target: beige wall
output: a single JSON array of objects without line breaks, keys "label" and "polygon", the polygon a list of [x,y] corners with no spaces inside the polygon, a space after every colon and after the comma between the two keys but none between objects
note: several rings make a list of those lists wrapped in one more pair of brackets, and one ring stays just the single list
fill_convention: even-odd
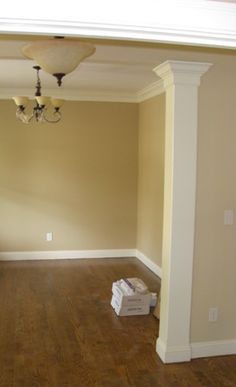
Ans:
[{"label": "beige wall", "polygon": [[[208,62],[213,63],[212,68],[202,77],[199,92],[198,152],[197,174],[196,213],[196,224],[194,258],[191,333],[191,342],[226,340],[236,339],[236,310],[235,305],[236,283],[236,177],[235,173],[236,157],[236,114],[235,106],[236,94],[235,57],[231,51],[201,50],[186,51],[170,50],[164,54],[172,59]],[[158,97],[140,104],[139,141],[139,173],[138,196],[138,228],[137,247],[159,265],[161,264],[160,245],[161,223],[149,225],[151,220],[155,222],[159,217],[151,215],[151,209],[155,210],[156,203],[152,195],[158,189],[154,187],[155,178],[153,179],[154,171],[152,167],[158,159],[161,149],[157,149],[158,132],[154,130],[159,119],[163,120],[163,109],[155,119],[155,113],[160,107]],[[224,226],[223,220],[224,210],[231,209],[235,211],[235,222],[233,226]],[[218,321],[212,323],[208,322],[208,312],[210,307],[219,307]],[[155,248],[153,242],[159,240],[159,246]],[[154,235],[159,226],[160,233]],[[159,259],[155,254],[159,250]],[[149,131],[143,129],[148,127]]]},{"label": "beige wall", "polygon": [[[83,102],[66,102],[63,108],[63,120],[57,125],[24,125],[16,121],[14,103],[10,101],[1,101],[0,106],[0,251],[83,249],[136,248],[137,172],[137,150],[138,106],[134,104]],[[52,243],[45,242],[45,233],[50,231],[54,232],[54,239]]]},{"label": "beige wall", "polygon": [[139,147],[138,204],[137,227],[137,248],[155,263],[161,266],[162,240],[163,207],[164,169],[164,146],[165,116],[165,95],[163,94],[141,103],[139,109]]},{"label": "beige wall", "polygon": [[[163,125],[164,110],[163,95],[140,104],[140,115],[139,204],[136,199],[137,190],[138,106],[134,104],[96,103],[66,103],[64,107],[64,122],[54,126],[25,126],[15,121],[13,102],[0,101],[0,250],[24,250],[126,248],[136,247],[136,215],[138,207],[138,230],[137,247],[160,266],[161,226],[157,206],[162,182],[156,185],[154,164],[158,162],[158,148],[163,140],[163,133],[153,130],[160,119]],[[236,97],[235,56],[230,52],[221,53],[199,49],[194,52],[177,49],[162,52],[159,58],[210,62],[214,64],[211,70],[203,76],[199,90],[198,163],[195,247],[194,255],[193,294],[191,329],[191,341],[223,340],[236,338],[236,310],[235,305],[236,283],[236,218],[233,226],[223,226],[223,210],[230,209],[236,210],[236,181],[235,176],[236,154],[236,114],[235,103]],[[210,307],[219,307],[219,320],[213,323],[208,323],[208,311]],[[46,231],[54,231],[55,238],[52,244],[44,242]]]},{"label": "beige wall", "polygon": [[[235,306],[236,284],[236,177],[235,169],[236,161],[236,113],[235,104],[236,96],[235,55],[230,51],[204,50],[178,49],[164,52],[165,58],[213,63],[212,68],[202,77],[199,92],[198,150],[197,174],[196,213],[196,224],[194,258],[192,307],[191,330],[191,341],[194,342],[236,339],[236,310]],[[148,164],[148,156],[147,147],[145,143],[149,137],[152,150],[156,145],[157,139],[142,130],[149,122],[154,120],[155,108],[159,109],[159,104],[154,104],[155,98],[140,105],[140,133],[139,144],[140,148],[139,159],[138,234],[137,247],[144,252],[155,262],[160,264],[160,260],[155,260],[151,251],[151,244],[150,236],[154,235],[157,224],[147,234],[143,233],[141,240],[140,233],[140,226],[146,223],[145,231],[147,229],[149,212],[149,219],[157,219],[157,217],[151,217],[148,206],[150,202],[143,199],[149,196],[143,192],[150,182],[155,180],[149,177],[151,173],[148,167],[142,170],[142,165]],[[235,211],[235,222],[233,226],[224,226],[223,217],[226,209],[231,209]],[[208,312],[210,307],[218,307],[219,313],[218,322],[208,322]],[[148,104],[153,101],[152,109]],[[144,239],[145,234],[149,241]],[[141,138],[145,133],[146,137]]]},{"label": "beige wall", "polygon": [[[210,71],[203,77],[199,91],[198,165],[197,190],[196,223],[192,313],[192,341],[204,341],[236,339],[236,309],[235,305],[236,285],[236,218],[233,226],[223,226],[223,210],[232,209],[236,211],[236,112],[235,106],[236,94],[236,79],[235,56],[229,54],[220,56],[213,56],[208,58],[214,65]],[[208,323],[208,311],[209,307],[219,307],[219,318],[217,322]]]}]

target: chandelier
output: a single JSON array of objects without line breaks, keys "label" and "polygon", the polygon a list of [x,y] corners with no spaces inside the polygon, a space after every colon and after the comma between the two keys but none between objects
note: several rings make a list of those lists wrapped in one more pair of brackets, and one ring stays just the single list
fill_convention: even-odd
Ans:
[{"label": "chandelier", "polygon": [[[26,124],[30,123],[33,119],[37,122],[42,123],[46,122],[49,123],[56,123],[60,121],[61,117],[60,107],[61,107],[64,101],[63,99],[59,99],[47,97],[41,95],[41,81],[39,76],[40,66],[32,66],[36,71],[37,76],[35,98],[35,105],[31,113],[27,113],[26,108],[29,103],[29,98],[25,96],[17,96],[13,97],[13,99],[17,105],[16,116],[19,120]],[[48,110],[48,105],[50,101],[54,109],[53,113],[49,117]]]},{"label": "chandelier", "polygon": [[[16,117],[24,123],[30,123],[33,119],[37,122],[41,123],[45,122],[52,123],[60,122],[61,116],[60,108],[65,100],[46,97],[41,95],[41,83],[39,75],[39,71],[42,70],[56,77],[58,86],[61,86],[63,77],[76,69],[81,61],[95,52],[95,47],[91,44],[86,42],[82,42],[70,39],[65,39],[62,37],[56,37],[53,39],[48,39],[40,41],[35,41],[23,46],[22,51],[27,58],[32,59],[38,64],[32,67],[37,71],[37,77],[35,97],[36,102],[31,113],[28,114],[26,108],[29,102],[29,98],[24,96],[18,96],[13,98],[17,106]],[[53,112],[50,116],[48,109],[49,101],[55,110]]]}]

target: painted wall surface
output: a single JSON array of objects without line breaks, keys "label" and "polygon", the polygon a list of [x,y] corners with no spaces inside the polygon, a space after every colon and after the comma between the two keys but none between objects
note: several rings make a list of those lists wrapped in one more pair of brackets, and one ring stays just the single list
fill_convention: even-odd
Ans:
[{"label": "painted wall surface", "polygon": [[150,259],[161,267],[162,241],[163,213],[163,199],[164,177],[164,142],[165,120],[165,95],[162,94],[158,96],[141,103],[139,107],[139,150],[138,183],[138,204],[137,227],[137,248]]},{"label": "painted wall surface", "polygon": [[[137,247],[156,263],[161,264],[152,245],[153,237],[148,241],[140,231],[144,221],[149,228],[150,209],[144,193],[145,184],[153,181],[149,168],[142,169],[142,165],[154,166],[155,160],[148,160],[145,141],[152,141],[152,147],[158,144],[158,134],[151,131],[154,119],[150,114],[158,108],[161,96],[140,104],[140,142],[143,135],[143,144],[140,150],[139,173],[139,185],[137,189],[138,153],[138,106],[134,104],[100,103],[66,103],[63,109],[63,120],[59,125],[25,126],[15,121],[15,105],[9,101],[1,101],[0,106],[0,251],[78,249],[134,248],[136,244],[136,220],[138,207],[138,236]],[[191,342],[236,339],[236,310],[235,305],[236,279],[236,222],[231,226],[223,226],[223,211],[229,209],[236,211],[236,187],[235,164],[236,124],[235,101],[236,93],[235,56],[233,52],[219,52],[209,50],[163,49],[158,56],[160,62],[169,59],[209,62],[214,65],[202,78],[199,90],[198,157],[195,248],[194,255],[191,337]],[[208,323],[208,311],[210,307],[219,307],[218,322]],[[51,244],[45,242],[46,231],[53,231],[55,239]],[[142,199],[146,207],[141,217]],[[150,132],[143,131],[144,126],[150,128]],[[139,194],[139,203],[137,206],[137,190]],[[149,200],[154,200],[149,191]],[[152,230],[158,226],[154,223]]]},{"label": "painted wall surface", "polygon": [[[231,209],[236,212],[236,117],[235,104],[236,94],[235,55],[229,54],[216,57],[208,58],[214,64],[209,72],[202,79],[199,91],[199,117],[198,140],[198,164],[195,243],[193,289],[192,318],[192,331],[191,336],[193,342],[236,339],[236,310],[235,306],[236,284],[236,217],[233,226],[224,226],[224,210]],[[210,307],[218,307],[219,312],[218,321],[214,322],[208,322],[208,311]]]},{"label": "painted wall surface", "polygon": [[[0,251],[54,250],[135,248],[136,242],[137,179],[138,104],[86,102],[66,102],[63,108],[63,119],[59,124],[53,125],[46,124],[40,125],[32,124],[24,125],[15,119],[15,104],[11,101],[1,101],[0,106]],[[45,233],[53,231],[54,239],[51,243],[45,242]]]}]

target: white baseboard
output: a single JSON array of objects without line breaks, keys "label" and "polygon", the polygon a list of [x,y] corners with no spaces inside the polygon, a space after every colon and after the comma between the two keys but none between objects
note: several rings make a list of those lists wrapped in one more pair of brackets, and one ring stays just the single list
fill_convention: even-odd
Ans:
[{"label": "white baseboard", "polygon": [[155,274],[160,278],[162,278],[162,271],[161,267],[160,267],[149,258],[141,252],[138,250],[136,250],[135,255],[142,263],[146,266]]},{"label": "white baseboard", "polygon": [[191,347],[189,346],[167,347],[165,345],[160,338],[157,338],[156,350],[163,363],[172,363],[187,362],[191,360]]},{"label": "white baseboard", "polygon": [[18,251],[4,252],[0,252],[0,261],[37,260],[63,259],[74,259],[97,258],[111,258],[136,257],[136,249],[107,249],[105,250],[69,250],[47,251]]},{"label": "white baseboard", "polygon": [[180,347],[166,347],[160,338],[157,338],[156,350],[159,356],[164,363],[174,363],[190,361],[191,359],[198,358],[219,356],[232,355],[236,355],[236,339],[228,340],[222,340],[206,342],[192,343],[188,346]]},{"label": "white baseboard", "polygon": [[97,258],[112,258],[135,257],[137,258],[154,273],[161,278],[162,271],[160,267],[148,258],[142,253],[138,250],[134,249],[106,249],[104,250],[67,250],[45,251],[20,251],[0,252],[0,261],[9,261],[32,260],[39,260],[62,259],[74,259]]},{"label": "white baseboard", "polygon": [[222,340],[206,342],[191,343],[192,358],[198,358],[207,357],[218,356],[231,355],[236,354],[236,339],[231,339],[233,340]]}]

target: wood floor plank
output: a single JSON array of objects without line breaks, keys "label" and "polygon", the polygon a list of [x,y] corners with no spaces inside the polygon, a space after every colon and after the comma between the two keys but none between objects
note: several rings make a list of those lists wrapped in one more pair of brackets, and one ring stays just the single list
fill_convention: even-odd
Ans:
[{"label": "wood floor plank", "polygon": [[152,387],[156,386],[167,387],[231,387],[236,386],[236,356],[221,357],[208,359],[197,359],[189,363],[165,365],[161,362],[155,351],[156,339],[158,335],[158,322],[152,315],[140,316],[117,317],[110,305],[112,282],[123,277],[141,277],[152,291],[158,291],[160,287],[160,280],[135,258],[120,259],[43,261],[7,262],[0,262],[0,387],[116,387]]}]

